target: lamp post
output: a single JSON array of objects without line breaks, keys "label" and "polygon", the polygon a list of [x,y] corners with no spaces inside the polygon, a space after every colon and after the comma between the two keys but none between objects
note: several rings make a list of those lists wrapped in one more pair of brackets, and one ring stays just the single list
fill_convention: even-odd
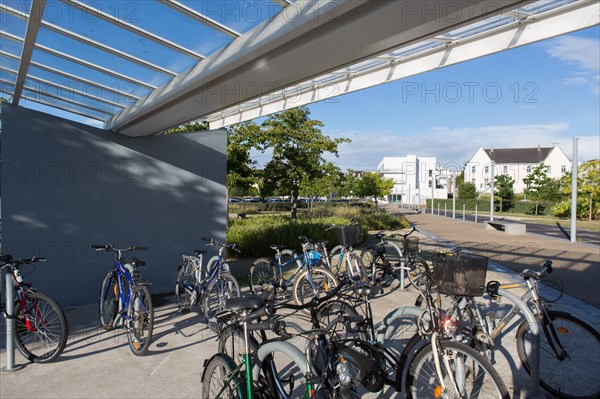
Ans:
[{"label": "lamp post", "polygon": [[572,167],[572,183],[571,206],[571,217],[570,240],[572,242],[576,242],[576,231],[577,209],[577,194],[578,172],[578,164],[577,166],[578,158],[578,138],[573,138],[573,144]]}]

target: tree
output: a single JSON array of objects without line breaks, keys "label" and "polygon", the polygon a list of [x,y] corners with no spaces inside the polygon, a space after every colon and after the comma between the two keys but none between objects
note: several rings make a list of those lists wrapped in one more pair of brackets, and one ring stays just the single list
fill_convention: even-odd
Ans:
[{"label": "tree", "polygon": [[361,197],[367,197],[374,196],[376,207],[378,207],[378,198],[388,195],[394,185],[394,180],[391,178],[383,179],[379,173],[375,172],[366,172],[356,184],[356,194]]},{"label": "tree", "polygon": [[476,187],[474,183],[468,182],[464,182],[464,180],[461,184],[457,184],[458,194],[458,198],[461,199],[474,199],[478,197],[478,195]]},{"label": "tree", "polygon": [[547,167],[542,163],[534,168],[533,168],[532,172],[526,176],[523,180],[526,186],[524,192],[527,198],[535,202],[535,215],[538,215],[539,202],[545,200],[549,201],[554,200],[560,195],[558,189],[559,185],[558,181],[549,178],[547,174]]},{"label": "tree", "polygon": [[323,167],[323,175],[310,179],[305,179],[301,184],[300,191],[303,196],[327,196],[336,195],[339,190],[341,180],[343,175],[338,167],[332,163],[326,163]]},{"label": "tree", "polygon": [[[593,160],[584,163],[579,167],[578,174],[578,183],[577,216],[580,218],[586,217],[590,220],[600,217],[600,160]],[[572,185],[572,177],[571,173],[566,173],[560,181],[560,191],[566,198],[554,208],[553,213],[558,216],[569,216],[571,211],[571,200],[570,200]]]},{"label": "tree", "polygon": [[339,197],[351,197],[356,194],[356,186],[359,180],[355,173],[352,169],[348,169],[345,174],[344,173],[340,182],[339,193]]},{"label": "tree", "polygon": [[500,211],[505,211],[512,207],[512,202],[515,195],[513,186],[515,182],[513,178],[507,175],[502,174],[494,177],[494,193],[497,198],[499,198],[500,205],[499,207]]},{"label": "tree", "polygon": [[208,130],[209,126],[208,122],[189,122],[182,125],[163,131],[160,135],[167,135],[179,133],[184,133],[191,132]]},{"label": "tree", "polygon": [[254,146],[257,139],[260,134],[260,128],[255,122],[244,122],[233,126],[227,129],[227,166],[228,170],[227,177],[227,188],[232,195],[245,195],[257,181],[257,172],[254,167],[255,163],[250,156],[250,149]]},{"label": "tree", "polygon": [[323,157],[323,153],[331,153],[338,157],[337,147],[341,143],[351,141],[347,139],[332,139],[322,133],[321,128],[324,124],[317,120],[310,119],[310,110],[306,107],[299,107],[270,116],[262,125],[262,133],[257,141],[257,148],[264,152],[268,149],[272,150],[273,154],[272,160],[265,165],[263,174],[264,184],[273,190],[285,191],[291,193],[292,201],[291,218],[297,218],[297,205],[300,187],[303,181],[311,181],[324,175],[324,170],[323,166],[327,163]]}]

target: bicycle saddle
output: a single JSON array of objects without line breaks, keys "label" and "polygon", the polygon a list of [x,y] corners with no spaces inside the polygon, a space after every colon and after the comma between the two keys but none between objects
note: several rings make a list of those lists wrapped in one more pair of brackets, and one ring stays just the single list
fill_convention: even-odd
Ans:
[{"label": "bicycle saddle", "polygon": [[245,310],[253,310],[258,309],[264,306],[264,300],[259,297],[241,297],[237,298],[232,298],[227,300],[225,306],[229,309],[234,311]]},{"label": "bicycle saddle", "polygon": [[146,263],[142,260],[139,259],[135,257],[133,257],[131,263],[134,267],[140,267],[145,265]]},{"label": "bicycle saddle", "polygon": [[276,250],[280,250],[284,248],[284,246],[283,245],[275,244],[271,244],[270,247],[271,249]]},{"label": "bicycle saddle", "polygon": [[375,295],[383,293],[383,289],[379,287],[369,286],[362,286],[364,287],[360,287],[354,288],[354,292],[358,295]]},{"label": "bicycle saddle", "polygon": [[196,249],[195,251],[194,249],[194,254],[197,256],[206,254],[208,252],[205,250],[200,250]]},{"label": "bicycle saddle", "polygon": [[4,264],[6,263],[10,263],[13,259],[14,258],[10,255],[4,255],[0,257],[0,263]]}]

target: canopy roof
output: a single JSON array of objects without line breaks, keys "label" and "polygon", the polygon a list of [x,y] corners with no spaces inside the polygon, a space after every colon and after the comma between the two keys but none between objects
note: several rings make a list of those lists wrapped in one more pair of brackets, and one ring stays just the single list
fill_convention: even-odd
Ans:
[{"label": "canopy roof", "polygon": [[105,128],[130,136],[149,135],[191,120],[206,120],[216,128],[332,97],[599,24],[600,4],[595,0],[497,1],[448,1],[284,0],[141,0],[119,1],[65,0],[0,0],[0,93],[15,104],[27,105],[34,103],[65,111],[75,119],[85,117],[84,122],[100,121]]}]

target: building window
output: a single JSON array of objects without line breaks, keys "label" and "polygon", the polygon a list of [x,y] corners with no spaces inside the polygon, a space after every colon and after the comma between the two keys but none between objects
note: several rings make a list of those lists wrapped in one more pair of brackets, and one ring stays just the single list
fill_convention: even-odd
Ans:
[{"label": "building window", "polygon": [[505,166],[503,166],[503,174],[507,174],[508,172],[508,168],[505,164]]},{"label": "building window", "polygon": [[471,169],[471,171],[474,175],[476,172],[476,166],[472,166]]},{"label": "building window", "polygon": [[431,188],[432,186],[432,180],[429,180],[428,183],[428,187]]},{"label": "building window", "polygon": [[480,183],[480,189],[484,188],[483,187],[483,183]]},{"label": "building window", "polygon": [[561,168],[561,173],[565,173],[566,171],[566,165],[562,165]]},{"label": "building window", "polygon": [[489,179],[486,178],[484,181],[485,186],[488,187],[489,185]]},{"label": "building window", "polygon": [[532,169],[531,165],[527,165],[527,173],[531,173]]},{"label": "building window", "polygon": [[476,181],[474,177],[472,180],[471,178],[471,183],[475,185]]},{"label": "building window", "polygon": [[547,173],[551,173],[551,166],[546,166],[546,171]]},{"label": "building window", "polygon": [[429,177],[432,177],[433,173],[433,170],[429,170]]},{"label": "building window", "polygon": [[489,172],[489,166],[485,166],[484,170],[485,174],[488,174]]}]

